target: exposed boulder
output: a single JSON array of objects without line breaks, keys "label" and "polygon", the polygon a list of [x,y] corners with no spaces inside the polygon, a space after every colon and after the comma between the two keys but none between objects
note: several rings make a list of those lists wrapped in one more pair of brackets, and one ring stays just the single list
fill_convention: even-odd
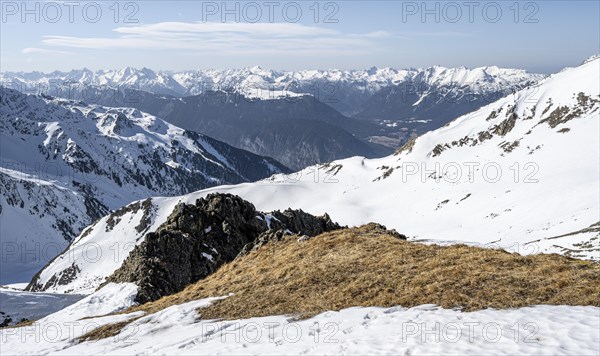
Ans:
[{"label": "exposed boulder", "polygon": [[321,217],[316,217],[300,210],[277,211],[267,214],[256,211],[253,205],[237,196],[226,194],[211,194],[205,198],[199,199],[193,204],[182,203],[177,205],[165,223],[154,232],[147,233],[144,241],[133,249],[121,267],[112,274],[105,282],[133,282],[139,286],[136,301],[140,303],[156,300],[163,296],[175,293],[216,271],[223,264],[233,260],[243,251],[248,252],[270,241],[280,239],[287,234],[307,235],[312,236],[341,228],[326,214]]},{"label": "exposed boulder", "polygon": [[285,236],[292,235],[292,232],[289,230],[283,230],[269,230],[262,233],[252,242],[245,245],[239,253],[237,257],[240,257],[260,248],[264,245],[271,242],[277,241],[281,241]]},{"label": "exposed boulder", "polygon": [[339,228],[339,225],[332,221],[327,213],[320,217],[316,217],[301,210],[286,209],[284,212],[276,211],[269,214],[272,217],[270,225],[270,230],[287,229],[297,233],[313,236]]}]

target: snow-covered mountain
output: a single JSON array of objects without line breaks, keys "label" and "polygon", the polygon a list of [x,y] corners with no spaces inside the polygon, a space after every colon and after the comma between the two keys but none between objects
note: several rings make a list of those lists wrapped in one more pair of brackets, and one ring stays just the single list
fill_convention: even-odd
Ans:
[{"label": "snow-covered mountain", "polygon": [[438,128],[460,116],[478,109],[520,89],[536,84],[543,77],[530,74],[524,71],[494,67],[475,68],[471,70],[463,67],[455,68],[432,67],[420,71],[414,72],[400,84],[387,87],[380,90],[370,97],[362,106],[355,117],[378,121],[390,126],[402,128],[407,135],[419,135]]},{"label": "snow-covered mountain", "polygon": [[[446,68],[438,66],[417,69],[372,68],[361,70],[310,70],[290,71],[270,70],[256,66],[249,68],[218,70],[209,69],[176,72],[154,71],[147,68],[137,69],[129,67],[118,70],[106,70],[92,71],[88,69],[74,70],[67,72],[38,73],[8,72],[0,74],[0,80],[5,86],[24,91],[42,92],[51,95],[67,97],[78,84],[90,86],[126,87],[163,95],[184,96],[198,95],[214,90],[234,90],[252,98],[265,98],[309,94],[346,115],[362,112],[364,117],[367,113],[362,106],[374,94],[384,88],[402,85],[409,87],[424,96],[438,89],[445,91],[449,88],[462,88],[466,94],[483,94],[490,98],[499,98],[498,94],[539,81],[544,76],[517,69],[505,69],[496,67],[464,68]],[[425,91],[424,84],[428,85]]]},{"label": "snow-covered mountain", "polygon": [[92,71],[86,68],[67,72],[55,71],[50,73],[32,72],[2,73],[1,80],[3,85],[10,88],[25,92],[40,93],[66,98],[70,90],[78,85],[105,86],[115,88],[124,86],[166,95],[180,95],[188,90],[183,87],[167,73],[155,72],[147,68],[138,69],[127,67],[119,70],[106,70]]},{"label": "snow-covered mountain", "polygon": [[[600,119],[600,59],[595,59],[579,67],[565,70],[548,78],[534,87],[519,91],[455,120],[443,127],[411,141],[395,154],[381,159],[352,158],[312,167],[290,175],[277,175],[259,182],[217,187],[174,198],[155,198],[131,204],[89,226],[63,254],[51,263],[33,280],[31,284],[46,286],[48,291],[90,293],[126,259],[130,247],[140,243],[147,231],[153,231],[165,221],[179,202],[191,203],[213,192],[236,194],[255,204],[258,209],[266,211],[290,207],[299,208],[316,215],[329,213],[334,221],[349,225],[360,225],[374,220],[424,243],[464,243],[498,247],[520,253],[559,253],[579,258],[600,260],[600,189],[598,185],[600,154]],[[86,261],[87,246],[98,246],[112,258],[94,264]]]},{"label": "snow-covered mountain", "polygon": [[288,172],[286,168],[274,160],[240,150],[206,136],[179,128],[156,117],[130,108],[110,108],[38,95],[26,95],[11,89],[2,88],[0,107],[0,232],[3,258],[1,264],[0,283],[21,282],[29,278],[46,263],[60,252],[89,224],[113,210],[132,201],[156,195],[170,196],[183,194],[211,186],[259,180],[275,173]]},{"label": "snow-covered mountain", "polygon": [[373,122],[345,117],[334,109],[309,95],[300,95],[262,99],[255,99],[233,91],[217,91],[181,98],[127,88],[119,88],[82,86],[72,88],[68,95],[86,103],[112,107],[117,106],[128,106],[162,118],[166,121],[184,129],[202,133],[236,147],[261,155],[272,157],[288,167],[298,170],[314,164],[359,155],[370,157],[380,157],[391,153],[395,149],[371,144],[367,138],[372,135],[381,135],[382,127]]},{"label": "snow-covered mountain", "polygon": [[25,92],[41,93],[106,106],[128,106],[153,114],[183,128],[200,132],[256,154],[271,156],[291,168],[302,169],[310,165],[357,155],[382,158],[414,136],[440,127],[457,117],[477,109],[519,89],[535,84],[544,77],[523,70],[486,67],[472,69],[435,67],[401,70],[389,68],[358,70],[317,70],[283,71],[267,70],[257,66],[243,69],[182,71],[174,73],[130,68],[113,71],[74,70],[69,72],[37,73],[0,73],[0,80],[10,87]]}]

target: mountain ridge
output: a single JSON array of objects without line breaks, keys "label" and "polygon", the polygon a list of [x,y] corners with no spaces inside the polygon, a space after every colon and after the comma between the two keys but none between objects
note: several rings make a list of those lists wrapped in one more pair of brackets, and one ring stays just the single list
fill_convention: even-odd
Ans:
[{"label": "mountain ridge", "polygon": [[[156,117],[131,108],[110,108],[41,95],[28,95],[1,87],[2,93],[0,104],[0,179],[1,183],[0,210],[2,247],[5,257],[2,262],[2,282],[16,280],[22,275],[29,277],[55,255],[59,253],[90,223],[128,202],[156,195],[176,195],[215,185],[237,183],[260,179],[289,170],[275,160],[240,150],[206,136],[179,128]],[[24,258],[30,249],[33,253]]]},{"label": "mountain ridge", "polygon": [[[129,67],[116,70],[102,70],[92,71],[88,69],[74,70],[67,72],[54,71],[50,73],[0,72],[0,81],[11,84],[15,87],[48,89],[52,86],[59,86],[75,82],[87,85],[104,85],[112,87],[126,86],[165,95],[188,96],[201,94],[211,90],[228,89],[235,89],[253,98],[260,97],[261,90],[276,91],[285,91],[312,95],[347,115],[355,112],[368,97],[383,88],[400,84],[421,76],[430,84],[445,85],[450,83],[454,85],[477,84],[489,91],[524,81],[536,81],[542,79],[543,75],[529,73],[521,69],[500,68],[495,66],[481,67],[470,69],[465,67],[449,68],[438,66],[414,69],[376,68],[352,70],[301,70],[297,71],[275,70],[267,70],[256,66],[247,68],[217,70],[213,69],[178,71],[154,71],[147,68],[137,69]],[[496,78],[504,78],[503,83],[494,83]]]}]

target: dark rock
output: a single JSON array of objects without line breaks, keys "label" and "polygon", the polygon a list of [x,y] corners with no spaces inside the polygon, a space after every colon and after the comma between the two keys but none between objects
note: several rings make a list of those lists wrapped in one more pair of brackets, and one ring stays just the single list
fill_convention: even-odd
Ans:
[{"label": "dark rock", "polygon": [[264,245],[268,243],[276,241],[281,241],[285,236],[294,235],[290,230],[283,230],[269,230],[262,233],[252,242],[245,245],[239,253],[237,257],[240,257],[260,248]]},{"label": "dark rock", "polygon": [[378,234],[387,234],[392,236],[401,240],[407,240],[407,236],[403,234],[398,233],[395,229],[389,230],[384,225],[377,223],[372,222],[363,226],[362,228],[366,231]]},{"label": "dark rock", "polygon": [[136,302],[141,303],[156,300],[163,296],[175,293],[216,271],[220,266],[235,259],[241,253],[246,253],[271,241],[280,240],[286,235],[291,234],[307,235],[313,236],[340,228],[327,214],[321,217],[316,217],[299,210],[276,211],[269,214],[257,212],[253,205],[237,196],[226,194],[212,194],[203,199],[199,199],[193,204],[178,204],[165,223],[154,232],[146,233],[145,240],[132,251],[119,269],[114,272],[106,281],[119,283],[132,282],[139,286]]},{"label": "dark rock", "polygon": [[276,219],[271,220],[270,230],[288,229],[297,233],[313,236],[339,228],[339,225],[332,221],[328,214],[326,214],[321,217],[316,217],[301,210],[294,210],[288,209],[282,212],[276,211],[269,214]]},{"label": "dark rock", "polygon": [[[38,282],[39,278],[39,274],[43,271],[39,271],[25,289],[27,291],[36,292],[45,290],[53,286],[66,285],[72,282],[78,275],[81,271],[77,265],[73,263],[71,266],[62,271],[57,274],[52,275],[52,277],[43,285]],[[61,256],[60,254],[54,258]]]},{"label": "dark rock", "polygon": [[493,128],[493,133],[498,135],[500,136],[504,136],[510,132],[515,126],[516,122],[518,118],[517,114],[513,111],[515,111],[515,107],[512,107],[507,114],[507,118]]},{"label": "dark rock", "polygon": [[0,328],[3,328],[9,326],[12,322],[12,318],[5,313],[1,311],[0,312]]}]

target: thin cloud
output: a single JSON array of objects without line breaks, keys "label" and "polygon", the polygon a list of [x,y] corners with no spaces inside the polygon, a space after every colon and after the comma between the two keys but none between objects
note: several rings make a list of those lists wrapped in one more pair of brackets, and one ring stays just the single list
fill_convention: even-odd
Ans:
[{"label": "thin cloud", "polygon": [[55,55],[68,55],[72,54],[72,52],[47,49],[31,47],[28,47],[23,49],[20,51],[24,54],[36,54]]},{"label": "thin cloud", "polygon": [[472,36],[474,34],[471,32],[467,32],[447,31],[440,31],[436,32],[406,32],[402,34],[408,37],[430,37],[451,38],[460,38]]},{"label": "thin cloud", "polygon": [[170,36],[178,34],[195,34],[200,35],[207,34],[230,33],[242,33],[257,36],[291,37],[329,35],[340,35],[339,31],[294,23],[247,23],[207,22],[203,23],[199,22],[194,23],[184,22],[163,22],[159,23],[138,26],[120,27],[114,29],[115,32],[126,35],[160,36],[165,35]]},{"label": "thin cloud", "polygon": [[42,41],[45,45],[83,49],[105,50],[126,49],[155,50],[184,50],[215,54],[241,54],[256,53],[273,54],[282,53],[298,55],[307,55],[339,53],[347,54],[368,53],[382,48],[378,40],[390,37],[390,33],[378,31],[361,34],[347,34],[331,29],[292,23],[209,23],[173,22],[162,22],[153,24],[115,28],[116,37],[44,36]]}]

